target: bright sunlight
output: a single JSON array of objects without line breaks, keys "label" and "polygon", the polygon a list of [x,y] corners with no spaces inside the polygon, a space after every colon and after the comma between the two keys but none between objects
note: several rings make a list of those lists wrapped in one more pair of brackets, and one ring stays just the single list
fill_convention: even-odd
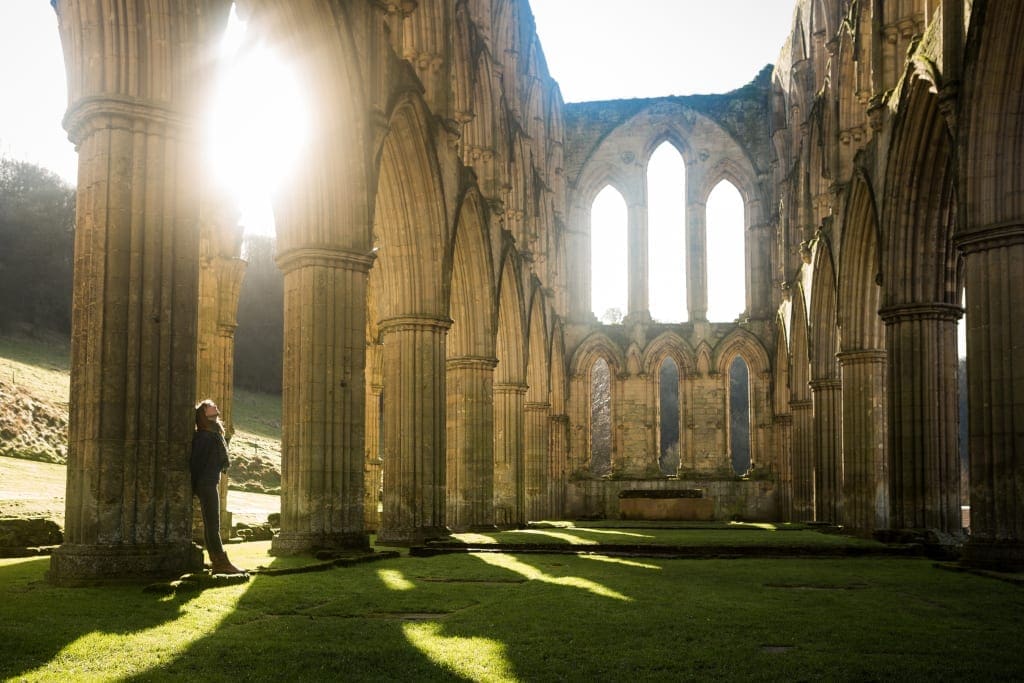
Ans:
[{"label": "bright sunlight", "polygon": [[215,182],[236,202],[241,215],[240,221],[248,234],[274,235],[274,223],[271,198],[283,179],[294,167],[307,141],[309,122],[309,114],[304,94],[292,70],[269,47],[246,40],[246,26],[232,9],[226,32],[221,44],[222,69],[219,84],[215,91],[207,124],[207,158]]}]

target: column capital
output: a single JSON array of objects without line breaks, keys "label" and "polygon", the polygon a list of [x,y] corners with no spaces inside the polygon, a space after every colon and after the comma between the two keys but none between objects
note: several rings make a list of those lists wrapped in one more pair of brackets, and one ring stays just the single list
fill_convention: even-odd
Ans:
[{"label": "column capital", "polygon": [[409,331],[439,331],[446,332],[451,326],[453,322],[450,318],[445,318],[426,316],[408,315],[406,316],[397,316],[384,319],[377,323],[382,336],[392,332]]},{"label": "column capital", "polygon": [[941,320],[955,322],[963,316],[963,309],[960,305],[937,302],[930,303],[913,303],[892,305],[881,308],[878,313],[886,325],[890,325],[906,321],[929,320]]},{"label": "column capital", "polygon": [[887,361],[888,355],[884,349],[851,349],[835,354],[840,367],[867,364],[883,364]]},{"label": "column capital", "polygon": [[371,252],[358,252],[339,248],[321,247],[303,247],[286,251],[278,255],[275,260],[278,267],[285,273],[303,267],[316,266],[334,268],[339,268],[366,273],[372,266],[376,256]]},{"label": "column capital", "polygon": [[495,383],[493,386],[493,390],[495,394],[501,393],[504,394],[518,394],[525,395],[528,389],[528,385],[517,383]]},{"label": "column capital", "polygon": [[1024,223],[1017,221],[1011,221],[992,224],[975,228],[968,228],[955,235],[954,241],[957,246],[964,254],[968,254],[1016,245],[1024,244]]},{"label": "column capital", "polygon": [[813,407],[813,401],[809,399],[805,400],[801,400],[791,401],[789,403],[791,410],[795,411],[799,410],[812,409]]},{"label": "column capital", "polygon": [[842,382],[836,378],[822,378],[818,379],[812,380],[809,383],[812,392],[818,392],[826,390],[839,390],[842,386]]},{"label": "column capital", "polygon": [[62,123],[70,139],[76,146],[96,131],[111,128],[131,131],[141,127],[160,127],[167,133],[178,133],[177,137],[185,137],[198,134],[194,120],[183,112],[167,104],[130,96],[109,94],[83,97],[68,108]]},{"label": "column capital", "polygon": [[498,359],[494,357],[480,356],[460,356],[447,358],[446,363],[446,368],[450,370],[453,369],[470,369],[491,370],[496,367],[498,363]]},{"label": "column capital", "polygon": [[525,411],[540,412],[549,411],[551,408],[551,404],[547,402],[527,401],[523,406]]}]

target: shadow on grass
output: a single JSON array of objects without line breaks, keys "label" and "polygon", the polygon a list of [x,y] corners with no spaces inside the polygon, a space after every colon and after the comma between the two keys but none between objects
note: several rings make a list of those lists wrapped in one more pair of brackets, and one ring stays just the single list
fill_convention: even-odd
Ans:
[{"label": "shadow on grass", "polygon": [[[100,589],[83,605],[67,611],[63,601],[76,596],[25,580],[25,575],[41,578],[43,566],[3,572],[2,649],[11,644],[8,617],[33,610],[33,623],[53,623],[55,613],[73,619],[64,635],[47,636],[47,645],[13,670],[1,658],[0,673],[13,676],[62,657],[48,672],[90,673],[64,645],[94,630],[128,635],[141,662],[133,669],[96,668],[111,678],[233,680],[470,680],[762,679],[831,680],[925,679],[1004,680],[1019,676],[1018,635],[1024,624],[1024,595],[1019,588],[978,577],[934,570],[930,562],[916,559],[686,560],[620,558],[599,555],[528,555],[481,553],[419,558],[404,556],[356,566],[305,573],[256,574],[247,585],[210,589],[192,601],[172,599],[147,617],[124,613],[154,601],[137,591],[122,597],[118,589]],[[212,608],[222,611],[197,638],[178,630],[179,646],[162,656],[140,634],[162,619],[187,626]],[[265,558],[267,567],[276,571],[315,565],[313,557]],[[243,551],[267,547],[246,543],[231,554],[254,567]]]},{"label": "shadow on grass", "polygon": [[86,588],[60,588],[47,583],[42,579],[51,562],[49,557],[0,560],[0,679],[21,678],[65,655],[69,648],[92,634],[127,635],[152,629],[179,619],[196,594],[165,596],[144,593],[140,584]]}]

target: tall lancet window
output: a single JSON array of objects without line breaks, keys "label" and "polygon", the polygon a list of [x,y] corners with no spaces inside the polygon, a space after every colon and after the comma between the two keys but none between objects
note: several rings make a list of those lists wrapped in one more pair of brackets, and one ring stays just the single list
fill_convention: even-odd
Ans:
[{"label": "tall lancet window", "polygon": [[628,312],[628,218],[626,204],[621,194],[611,186],[606,186],[596,197],[591,208],[591,290],[592,312],[602,322],[608,324],[619,324]]},{"label": "tall lancet window", "polygon": [[739,192],[730,181],[720,181],[709,195],[706,205],[706,225],[708,305],[707,318],[713,322],[731,322],[743,313],[746,307],[745,218],[744,202]]},{"label": "tall lancet window", "polygon": [[647,169],[648,225],[648,264],[649,270],[648,295],[651,317],[660,322],[686,322],[688,318],[686,280],[685,199],[686,166],[677,150],[670,142],[663,142],[650,157]]}]

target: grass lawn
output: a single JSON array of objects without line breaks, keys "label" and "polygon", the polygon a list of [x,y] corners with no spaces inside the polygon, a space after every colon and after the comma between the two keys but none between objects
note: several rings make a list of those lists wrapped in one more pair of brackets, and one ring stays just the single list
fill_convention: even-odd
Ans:
[{"label": "grass lawn", "polygon": [[[96,588],[56,588],[43,581],[47,558],[0,560],[0,678],[23,680],[477,680],[925,680],[1019,680],[1024,668],[1019,642],[1024,620],[1024,590],[990,578],[941,570],[924,559],[712,560],[626,559],[600,555],[528,555],[481,553],[399,558],[312,573],[254,576],[249,583],[168,595],[146,593],[137,585]],[[312,561],[305,558],[269,558],[266,542],[230,546],[233,561],[246,566],[288,567]]]}]

